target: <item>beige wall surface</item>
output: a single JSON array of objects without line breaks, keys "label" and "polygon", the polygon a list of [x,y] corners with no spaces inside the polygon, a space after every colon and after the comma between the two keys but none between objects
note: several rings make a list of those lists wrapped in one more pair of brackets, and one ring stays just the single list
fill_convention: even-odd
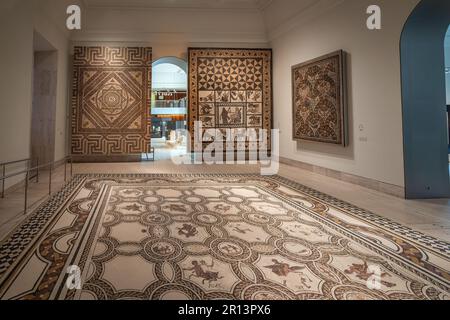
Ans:
[{"label": "beige wall surface", "polygon": [[[55,159],[57,160],[65,156],[66,152],[67,130],[67,77],[69,41],[65,34],[51,22],[39,6],[39,2],[24,0],[7,1],[8,5],[2,6],[0,12],[0,41],[2,45],[0,52],[0,94],[2,98],[0,104],[0,161],[10,161],[29,157],[30,153],[31,120],[32,108],[33,54],[33,34],[35,30],[45,37],[58,52],[58,69],[57,78],[55,138]],[[21,170],[22,166],[11,166],[9,171]],[[7,181],[7,186],[14,184],[17,180],[12,179]]]},{"label": "beige wall surface", "polygon": [[[344,0],[333,6],[330,10],[304,22],[300,19],[297,24],[279,36],[275,35],[271,42],[274,59],[274,126],[281,128],[280,141],[281,156],[287,158],[400,186],[404,185],[401,89],[400,80],[400,65],[399,42],[403,25],[419,0],[406,0],[398,1],[386,0],[376,1],[382,7],[382,29],[378,31],[369,31],[366,26],[366,8],[373,3],[367,0]],[[303,142],[295,142],[292,138],[292,111],[291,66],[340,49],[345,50],[348,54],[349,139],[350,144],[347,148],[319,143]]]},{"label": "beige wall surface", "polygon": [[55,162],[66,156],[68,151],[67,145],[68,137],[68,97],[70,80],[69,75],[70,56],[69,53],[69,41],[65,34],[61,31],[62,27],[57,27],[45,17],[45,15],[37,10],[35,10],[34,19],[33,21],[35,30],[48,40],[57,51],[58,53],[56,102],[55,131]]},{"label": "beige wall surface", "polygon": [[[1,98],[0,103],[0,162],[22,159],[29,157],[30,147],[30,135],[32,91],[33,47],[32,7],[30,3],[23,1],[21,3],[3,8],[0,23],[0,40],[2,44],[0,52],[0,94]],[[23,169],[21,165],[10,166],[11,170],[18,170]],[[6,181],[8,186],[19,181],[15,179]]]}]

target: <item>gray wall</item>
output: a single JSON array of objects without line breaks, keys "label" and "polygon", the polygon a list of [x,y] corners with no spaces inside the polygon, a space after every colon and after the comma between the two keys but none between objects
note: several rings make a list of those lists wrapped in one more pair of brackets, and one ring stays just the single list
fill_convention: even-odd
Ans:
[{"label": "gray wall", "polygon": [[[446,68],[450,68],[450,26],[447,32],[445,40],[445,64]],[[450,105],[450,72],[448,73],[446,73],[446,81],[447,105]]]}]

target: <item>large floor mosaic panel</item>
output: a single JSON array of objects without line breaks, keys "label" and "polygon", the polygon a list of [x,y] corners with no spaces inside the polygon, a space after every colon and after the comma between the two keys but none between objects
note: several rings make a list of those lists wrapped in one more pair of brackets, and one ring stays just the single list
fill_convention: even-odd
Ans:
[{"label": "large floor mosaic panel", "polygon": [[[297,299],[450,299],[450,244],[427,236],[281,177],[263,177],[256,175],[78,175],[59,193],[39,209],[0,244],[0,298],[5,299],[242,299],[248,300]],[[81,277],[80,289],[70,289],[67,284],[69,266],[78,266]]]}]

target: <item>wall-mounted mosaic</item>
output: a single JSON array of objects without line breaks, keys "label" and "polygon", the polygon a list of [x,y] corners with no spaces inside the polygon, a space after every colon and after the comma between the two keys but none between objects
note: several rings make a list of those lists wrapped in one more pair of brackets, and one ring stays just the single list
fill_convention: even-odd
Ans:
[{"label": "wall-mounted mosaic", "polygon": [[202,121],[203,129],[219,129],[225,133],[226,129],[232,128],[239,129],[254,128],[257,132],[261,129],[267,129],[269,134],[267,138],[268,147],[270,144],[270,129],[272,129],[272,53],[270,49],[221,49],[189,48],[189,128],[191,133],[192,145],[194,145],[194,137],[193,130],[195,121]]},{"label": "wall-mounted mosaic", "polygon": [[151,96],[151,81],[152,49],[143,47],[75,47],[74,54],[74,67],[72,109],[72,154],[78,156],[121,156],[148,152],[150,145],[150,128],[148,116]]},{"label": "wall-mounted mosaic", "polygon": [[347,146],[347,115],[346,82],[345,54],[342,50],[333,53],[292,67],[293,103],[293,136],[294,140],[306,140]]}]

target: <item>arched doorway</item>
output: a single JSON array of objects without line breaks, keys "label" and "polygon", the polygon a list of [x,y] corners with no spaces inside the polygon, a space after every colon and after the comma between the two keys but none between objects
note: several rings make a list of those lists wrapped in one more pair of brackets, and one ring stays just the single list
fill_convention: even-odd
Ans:
[{"label": "arched doorway", "polygon": [[187,62],[178,58],[172,57],[163,57],[152,63],[152,97],[151,110],[152,132],[152,145],[155,150],[155,160],[169,159],[174,156],[187,154],[187,139],[186,135],[187,115]]},{"label": "arched doorway", "polygon": [[404,27],[401,38],[401,67],[403,118],[404,155],[405,177],[405,196],[410,199],[429,198],[443,198],[450,197],[449,167],[448,156],[448,132],[446,98],[445,77],[444,40],[450,22],[450,0],[421,0],[408,19]]}]

